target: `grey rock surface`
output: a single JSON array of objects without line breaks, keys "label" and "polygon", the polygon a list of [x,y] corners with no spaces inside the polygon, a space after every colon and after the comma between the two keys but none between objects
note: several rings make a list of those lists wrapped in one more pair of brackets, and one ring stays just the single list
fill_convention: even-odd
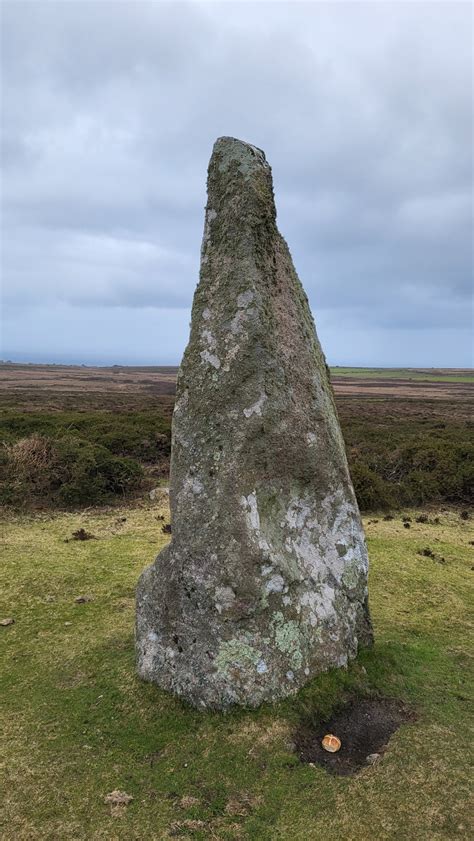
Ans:
[{"label": "grey rock surface", "polygon": [[322,670],[345,664],[373,640],[367,602],[367,551],[326,366],[306,296],[295,272],[287,245],[277,229],[271,170],[261,149],[226,136],[216,141],[208,169],[208,193],[199,282],[194,297],[190,338],[179,373],[173,421],[170,490],[172,541],[140,577],[137,593],[136,645],[139,675],[201,707],[224,708],[232,704],[253,706],[291,694]]}]

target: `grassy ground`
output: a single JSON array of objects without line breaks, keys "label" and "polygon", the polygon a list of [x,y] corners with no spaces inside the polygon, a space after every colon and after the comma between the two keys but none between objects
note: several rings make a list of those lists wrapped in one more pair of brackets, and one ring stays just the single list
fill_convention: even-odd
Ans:
[{"label": "grassy ground", "polygon": [[[371,602],[377,644],[346,671],[331,672],[313,681],[299,696],[271,708],[222,714],[198,713],[135,677],[133,647],[134,588],[139,572],[166,540],[152,504],[132,509],[9,518],[4,524],[3,601],[0,618],[14,616],[16,624],[0,628],[3,660],[5,806],[2,813],[4,839],[138,840],[178,838],[199,839],[299,839],[319,841],[433,841],[471,838],[467,806],[469,786],[469,740],[467,718],[469,695],[468,590],[472,576],[472,520],[462,521],[457,512],[438,511],[439,525],[415,523],[407,530],[399,519],[368,518],[366,525],[371,561]],[[417,710],[417,722],[404,726],[393,736],[383,760],[352,778],[333,778],[320,768],[301,765],[291,748],[292,734],[302,716],[321,717],[345,696],[379,692],[404,699]],[[134,796],[128,806],[112,806],[103,799],[115,789]],[[96,535],[96,540],[65,542],[79,526]],[[76,596],[91,595],[92,601],[77,605]],[[436,558],[416,554],[429,546]]]}]

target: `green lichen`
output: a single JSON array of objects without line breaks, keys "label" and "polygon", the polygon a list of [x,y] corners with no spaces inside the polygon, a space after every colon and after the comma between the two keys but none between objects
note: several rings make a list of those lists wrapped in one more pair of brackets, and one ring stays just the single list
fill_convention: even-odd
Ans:
[{"label": "green lichen", "polygon": [[298,622],[293,620],[284,623],[284,618],[282,612],[276,612],[273,620],[274,624],[275,642],[279,650],[289,655],[290,661],[293,668],[298,669],[302,666],[303,656],[300,646],[300,630]]},{"label": "green lichen", "polygon": [[[361,575],[360,568],[357,563],[353,563],[345,569],[341,580],[343,585],[345,589],[351,590],[360,586],[361,580]],[[361,585],[364,586],[364,583]]]},{"label": "green lichen", "polygon": [[215,659],[215,663],[217,667],[217,671],[222,674],[226,674],[231,666],[243,668],[250,667],[254,667],[260,659],[262,653],[254,648],[249,644],[242,640],[235,639],[221,643],[219,651]]}]

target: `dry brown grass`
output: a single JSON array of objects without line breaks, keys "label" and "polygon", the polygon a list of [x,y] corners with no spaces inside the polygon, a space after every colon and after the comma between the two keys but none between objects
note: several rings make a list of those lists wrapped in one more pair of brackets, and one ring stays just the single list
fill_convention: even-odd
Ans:
[{"label": "dry brown grass", "polygon": [[51,461],[51,440],[37,433],[33,434],[14,443],[9,445],[5,445],[9,458],[14,466],[15,470],[20,473],[37,472],[47,468]]}]

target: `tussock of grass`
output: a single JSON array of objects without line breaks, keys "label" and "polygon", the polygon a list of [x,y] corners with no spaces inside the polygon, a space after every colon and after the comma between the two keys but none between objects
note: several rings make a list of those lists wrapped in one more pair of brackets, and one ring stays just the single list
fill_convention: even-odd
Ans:
[{"label": "tussock of grass", "polygon": [[[134,509],[10,518],[4,524],[1,616],[14,616],[16,624],[0,629],[3,652],[4,742],[4,837],[11,839],[98,839],[259,839],[296,839],[370,841],[434,841],[469,838],[468,797],[469,740],[465,729],[470,690],[468,593],[472,576],[472,520],[462,521],[457,512],[436,512],[441,523],[417,523],[413,512],[410,530],[405,530],[399,516],[366,524],[371,562],[371,603],[377,643],[346,670],[332,671],[311,682],[296,698],[251,712],[237,710],[224,714],[199,713],[135,677],[133,644],[134,588],[140,570],[168,540],[155,517],[161,512],[150,505]],[[300,764],[292,748],[292,733],[301,718],[326,716],[345,697],[375,692],[400,697],[418,711],[417,723],[402,727],[393,737],[383,760],[352,778],[335,778],[320,769]],[[116,791],[134,798],[114,810],[105,798]],[[417,551],[427,545],[446,558],[443,565]],[[72,533],[83,527],[97,539],[71,542]],[[75,598],[85,594],[92,600],[77,604]]]}]

